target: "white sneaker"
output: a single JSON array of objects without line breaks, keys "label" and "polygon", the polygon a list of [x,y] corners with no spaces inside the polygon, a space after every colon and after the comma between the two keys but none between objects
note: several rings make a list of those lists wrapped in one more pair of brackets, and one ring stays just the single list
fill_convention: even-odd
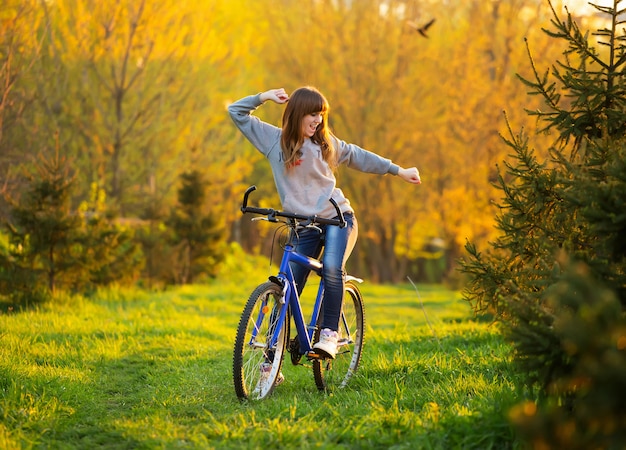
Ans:
[{"label": "white sneaker", "polygon": [[320,332],[320,338],[318,342],[314,344],[313,348],[320,351],[323,355],[333,359],[335,358],[337,351],[338,332],[325,328]]}]

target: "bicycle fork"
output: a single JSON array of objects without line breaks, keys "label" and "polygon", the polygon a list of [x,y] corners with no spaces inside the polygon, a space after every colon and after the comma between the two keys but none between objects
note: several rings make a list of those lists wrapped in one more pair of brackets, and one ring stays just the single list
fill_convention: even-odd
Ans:
[{"label": "bicycle fork", "polygon": [[[273,295],[268,293],[262,302],[249,343],[251,347],[263,349],[263,351],[266,362],[272,362],[274,358],[274,353],[283,327],[286,319],[288,306],[285,300],[288,286],[284,286],[280,297],[276,298],[276,302],[272,305],[270,303],[270,297]],[[262,324],[268,314],[270,314],[269,319],[269,324],[267,333],[265,340],[257,341],[257,338],[260,332]]]}]

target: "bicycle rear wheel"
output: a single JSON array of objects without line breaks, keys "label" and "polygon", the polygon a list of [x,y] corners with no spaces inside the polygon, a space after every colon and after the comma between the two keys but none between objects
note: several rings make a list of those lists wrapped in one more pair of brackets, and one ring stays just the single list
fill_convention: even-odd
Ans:
[{"label": "bicycle rear wheel", "polygon": [[[365,321],[362,295],[354,282],[348,280],[346,284],[343,304],[339,327],[338,349],[335,359],[313,360],[313,369],[315,381],[319,390],[327,391],[346,386],[358,368],[361,358],[364,339],[364,329]],[[321,330],[317,329],[313,340],[317,341]]]},{"label": "bicycle rear wheel", "polygon": [[[239,399],[247,399],[258,400],[266,398],[272,393],[281,370],[284,353],[289,336],[289,314],[285,315],[284,323],[280,323],[280,310],[286,306],[281,303],[282,291],[281,287],[272,282],[267,282],[258,286],[249,297],[239,322],[234,349],[233,364],[233,376],[235,391]],[[271,337],[278,328],[280,332],[275,346],[270,344]]]}]

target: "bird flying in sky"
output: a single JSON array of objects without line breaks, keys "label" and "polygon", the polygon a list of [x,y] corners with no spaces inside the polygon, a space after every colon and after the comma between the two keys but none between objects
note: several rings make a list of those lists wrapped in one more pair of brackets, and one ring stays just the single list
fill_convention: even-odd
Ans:
[{"label": "bird flying in sky", "polygon": [[419,25],[412,21],[407,21],[407,24],[417,31],[420,35],[426,38],[428,38],[427,31],[432,25],[435,21],[435,19],[431,19],[430,21],[423,25]]}]

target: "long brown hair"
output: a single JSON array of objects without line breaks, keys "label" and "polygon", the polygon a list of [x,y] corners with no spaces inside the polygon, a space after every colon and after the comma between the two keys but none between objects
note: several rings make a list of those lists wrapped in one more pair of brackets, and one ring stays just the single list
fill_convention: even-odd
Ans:
[{"label": "long brown hair", "polygon": [[332,134],[328,125],[329,104],[323,94],[313,87],[308,86],[296,89],[291,95],[282,116],[282,128],[281,145],[285,158],[285,165],[287,169],[293,167],[299,158],[299,153],[305,138],[302,128],[302,119],[309,114],[319,112],[323,114],[323,119],[310,139],[321,147],[323,158],[334,171],[337,165],[335,150],[332,140]]}]

